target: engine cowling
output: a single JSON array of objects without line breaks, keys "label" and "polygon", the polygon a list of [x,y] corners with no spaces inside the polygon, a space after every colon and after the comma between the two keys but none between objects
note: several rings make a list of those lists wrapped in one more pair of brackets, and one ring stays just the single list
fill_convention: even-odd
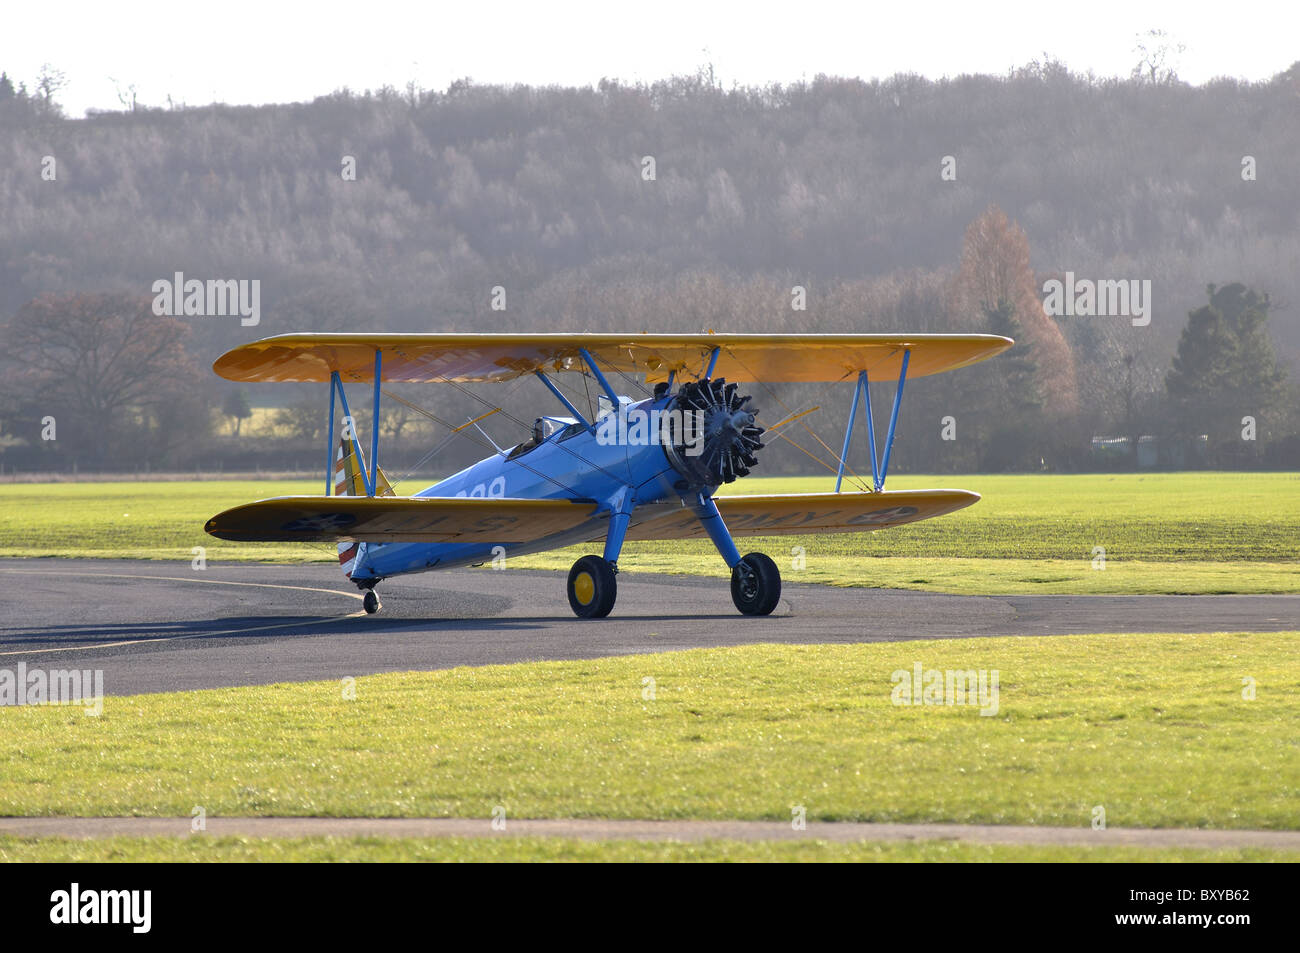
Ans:
[{"label": "engine cowling", "polygon": [[691,486],[714,486],[732,482],[739,477],[748,475],[757,462],[756,453],[765,446],[760,439],[764,429],[756,424],[758,409],[750,406],[751,396],[739,394],[737,385],[721,379],[686,382],[673,396],[661,418],[661,441],[670,463]]}]

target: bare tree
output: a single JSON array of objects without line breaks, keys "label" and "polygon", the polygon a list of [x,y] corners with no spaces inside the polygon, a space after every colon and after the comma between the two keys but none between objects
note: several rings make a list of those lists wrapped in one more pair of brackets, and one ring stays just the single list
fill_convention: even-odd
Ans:
[{"label": "bare tree", "polygon": [[109,77],[110,81],[114,83],[117,97],[126,110],[130,112],[135,112],[138,104],[137,99],[137,86],[133,83],[124,85],[115,78]]},{"label": "bare tree", "polygon": [[42,111],[49,116],[58,117],[62,115],[61,107],[55,102],[55,95],[68,84],[64,72],[54,68],[48,63],[44,63],[36,83],[36,98]]},{"label": "bare tree", "polygon": [[1155,84],[1167,84],[1177,81],[1176,58],[1187,50],[1184,44],[1176,42],[1165,30],[1153,30],[1138,35],[1133,52],[1138,53],[1140,58],[1132,73],[1134,79]]},{"label": "bare tree", "polygon": [[[194,394],[199,372],[183,347],[189,328],[174,317],[154,315],[149,297],[110,293],[96,294],[44,295],[23,306],[5,328],[5,401],[29,400],[62,417],[59,428],[74,433],[91,458],[100,462],[110,456],[115,440],[132,431],[148,430],[151,422],[175,419],[163,411]],[[170,444],[168,438],[154,443]]]}]

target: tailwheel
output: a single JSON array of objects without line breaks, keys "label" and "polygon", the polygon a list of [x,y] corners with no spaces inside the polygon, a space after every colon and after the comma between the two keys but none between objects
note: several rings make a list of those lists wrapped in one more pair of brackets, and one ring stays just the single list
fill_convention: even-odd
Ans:
[{"label": "tailwheel", "polygon": [[373,614],[377,612],[381,606],[381,604],[373,588],[366,590],[363,599],[363,605],[364,611],[368,614]]},{"label": "tailwheel", "polygon": [[610,562],[599,556],[589,555],[578,559],[569,572],[567,583],[567,592],[569,604],[576,615],[581,618],[602,618],[608,615],[614,606],[617,590],[615,570]]},{"label": "tailwheel", "polygon": [[781,580],[779,570],[775,563],[763,553],[755,552],[746,555],[735,566],[732,571],[731,589],[733,601],[740,612],[747,615],[769,615],[779,603],[781,591]]}]

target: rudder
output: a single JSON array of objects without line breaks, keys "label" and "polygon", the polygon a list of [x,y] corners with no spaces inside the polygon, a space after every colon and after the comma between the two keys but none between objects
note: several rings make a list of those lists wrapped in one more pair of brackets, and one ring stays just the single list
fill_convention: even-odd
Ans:
[{"label": "rudder", "polygon": [[[334,496],[367,496],[364,474],[365,463],[355,439],[346,435],[340,440],[335,469]],[[340,566],[345,575],[350,579],[359,557],[364,553],[364,542],[338,543],[338,553]],[[381,467],[376,467],[376,497],[395,495]]]}]

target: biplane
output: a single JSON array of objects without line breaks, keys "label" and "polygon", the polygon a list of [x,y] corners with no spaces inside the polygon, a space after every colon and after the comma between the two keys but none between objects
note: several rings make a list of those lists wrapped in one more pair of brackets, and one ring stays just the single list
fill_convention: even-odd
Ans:
[{"label": "biplane", "polygon": [[[579,618],[604,618],[616,604],[618,560],[626,541],[709,538],[731,572],[731,595],[743,615],[766,616],[779,604],[782,576],[773,560],[759,551],[741,555],[735,537],[872,531],[941,516],[977,502],[979,494],[957,489],[886,491],[885,484],[906,380],[969,366],[1012,347],[1009,338],[980,334],[430,334],[302,333],[270,337],[229,350],[214,363],[215,373],[232,381],[329,383],[325,494],[271,498],[228,509],[207,521],[206,532],[222,540],[336,542],[343,573],[362,590],[366,613],[380,609],[375,585],[392,576],[471,565],[578,544],[599,544],[600,553],[579,557],[567,575],[567,601]],[[411,496],[396,495],[378,460],[382,383],[505,382],[530,377],[564,412],[536,416],[527,440],[491,455]],[[840,382],[852,387],[852,402],[832,493],[716,496],[718,489],[751,473],[765,445],[762,439],[803,414],[792,414],[764,429],[757,408],[740,386],[785,382]],[[852,440],[860,405],[864,405],[872,486],[857,492],[841,492]],[[346,394],[347,384],[368,384],[373,391],[368,456],[364,456]],[[897,380],[888,425],[879,457],[869,383]],[[597,388],[598,401],[583,412],[557,383],[577,373]],[[645,389],[649,395],[638,400],[616,391],[609,378],[616,374]],[[336,445],[336,408],[343,411]],[[477,426],[481,416],[453,430]]]}]

